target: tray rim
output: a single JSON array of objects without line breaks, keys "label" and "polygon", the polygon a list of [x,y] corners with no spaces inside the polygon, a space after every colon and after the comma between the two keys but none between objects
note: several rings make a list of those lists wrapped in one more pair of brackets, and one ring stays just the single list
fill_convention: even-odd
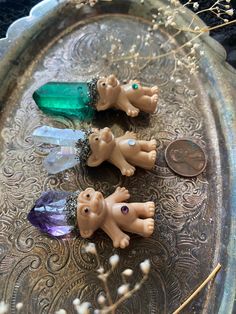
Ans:
[{"label": "tray rim", "polygon": [[[235,299],[236,291],[236,241],[233,235],[236,234],[236,108],[232,95],[236,95],[236,69],[226,62],[226,52],[223,46],[214,39],[209,36],[209,33],[205,33],[201,38],[207,48],[215,53],[218,58],[218,65],[213,60],[209,59],[212,66],[212,70],[209,76],[213,75],[216,80],[218,85],[221,85],[219,81],[219,74],[223,70],[228,79],[222,87],[222,91],[229,96],[229,101],[225,102],[223,101],[221,106],[217,108],[220,117],[221,124],[224,129],[225,140],[228,146],[228,160],[230,169],[229,173],[229,177],[231,185],[229,201],[231,205],[231,213],[230,234],[226,249],[228,254],[227,266],[224,283],[225,289],[220,301],[219,314],[233,313],[234,307],[236,303]],[[55,15],[55,11],[63,8],[71,0],[44,0],[33,7],[28,16],[20,18],[10,25],[6,33],[6,37],[0,39],[0,80],[3,81],[6,73],[11,64],[9,61],[12,55],[17,55],[27,41],[27,37],[21,35],[32,34],[38,26],[45,19],[49,19],[51,14]],[[157,0],[155,5],[166,3],[166,0]],[[190,16],[196,16],[193,12],[186,8],[186,10]],[[204,22],[198,18],[198,23],[205,26]],[[102,0],[100,1],[109,4],[110,0]],[[136,0],[130,0],[132,3]]]}]

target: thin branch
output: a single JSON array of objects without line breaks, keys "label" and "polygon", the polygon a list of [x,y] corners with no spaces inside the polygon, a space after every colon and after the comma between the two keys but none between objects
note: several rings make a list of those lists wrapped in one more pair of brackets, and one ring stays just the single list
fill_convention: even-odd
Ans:
[{"label": "thin branch", "polygon": [[222,24],[213,26],[214,27],[208,27],[196,30],[194,29],[183,28],[177,30],[181,31],[195,33],[200,33],[202,34],[210,31],[215,29],[224,27],[228,25],[236,23],[236,20],[231,20],[233,21],[226,22]]},{"label": "thin branch", "polygon": [[173,312],[173,314],[178,314],[193,298],[206,286],[209,281],[213,279],[221,268],[221,266],[219,263],[211,273],[204,281],[190,296],[180,307]]}]

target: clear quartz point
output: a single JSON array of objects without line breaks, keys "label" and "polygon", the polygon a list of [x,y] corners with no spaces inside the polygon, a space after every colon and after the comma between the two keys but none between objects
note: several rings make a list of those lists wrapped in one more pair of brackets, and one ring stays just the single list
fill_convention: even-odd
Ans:
[{"label": "clear quartz point", "polygon": [[51,174],[55,174],[75,166],[79,163],[79,151],[75,146],[77,141],[80,139],[84,140],[86,136],[84,132],[79,130],[63,129],[59,129],[47,126],[43,126],[36,129],[33,133],[33,138],[35,143],[42,143],[55,145],[59,146],[52,148],[50,152],[43,162],[45,169]]},{"label": "clear quartz point", "polygon": [[48,172],[48,173],[53,174],[55,174],[65,170],[73,167],[77,165],[79,162],[78,156],[76,154],[76,149],[72,147],[67,147],[66,146],[67,150],[65,150],[65,147],[55,147],[57,148],[53,148],[49,155],[45,158],[43,162],[44,166]]}]

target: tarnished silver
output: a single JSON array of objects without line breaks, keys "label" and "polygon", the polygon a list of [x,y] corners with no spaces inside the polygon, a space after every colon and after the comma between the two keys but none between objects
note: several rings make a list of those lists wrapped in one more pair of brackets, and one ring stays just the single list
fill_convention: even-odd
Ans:
[{"label": "tarnished silver", "polygon": [[[104,266],[108,268],[108,257],[117,252],[122,260],[108,284],[115,299],[116,289],[121,283],[119,275],[125,268],[131,268],[135,271],[134,282],[141,278],[139,263],[148,257],[151,262],[151,271],[148,280],[139,292],[118,308],[117,313],[170,313],[178,307],[201,282],[218,262],[222,263],[223,269],[214,284],[205,289],[189,306],[183,313],[233,313],[234,292],[236,287],[235,260],[235,192],[235,121],[236,77],[235,72],[225,61],[225,53],[222,47],[206,34],[196,40],[205,54],[201,59],[199,73],[191,76],[188,69],[175,69],[172,55],[148,63],[143,60],[135,62],[133,68],[123,61],[111,62],[109,51],[115,48],[114,38],[118,39],[119,48],[112,58],[118,58],[135,44],[141,55],[159,54],[179,46],[183,38],[173,38],[172,32],[163,28],[156,31],[151,45],[144,44],[152,16],[159,6],[166,7],[169,1],[144,1],[144,6],[138,1],[125,0],[101,1],[93,7],[79,7],[79,1],[67,1],[45,0],[33,9],[30,16],[14,23],[8,31],[7,38],[0,40],[0,68],[1,142],[0,197],[1,218],[0,251],[0,298],[10,304],[10,313],[16,313],[15,307],[18,302],[24,303],[24,313],[53,313],[61,308],[73,313],[72,301],[77,297],[90,302],[94,308],[98,307],[97,298],[103,287],[96,274],[97,263],[93,256],[84,252],[83,247],[87,242],[78,236],[62,240],[47,237],[30,225],[25,217],[43,190],[54,189],[74,191],[93,186],[107,195],[120,185],[128,188],[135,201],[154,201],[156,205],[155,228],[153,236],[147,240],[134,235],[128,249],[116,251],[105,233],[99,232],[92,239],[96,244]],[[122,113],[113,111],[98,113],[94,125],[100,127],[111,127],[116,135],[128,130],[137,132],[142,139],[156,138],[159,144],[156,165],[152,172],[138,169],[133,177],[123,178],[117,169],[107,164],[94,169],[84,167],[71,169],[59,175],[48,175],[41,164],[47,152],[33,144],[31,134],[35,128],[45,124],[57,127],[88,128],[87,124],[70,119],[48,117],[38,110],[32,98],[32,93],[47,81],[87,81],[93,77],[105,75],[115,73],[120,80],[139,79],[143,85],[158,85],[160,89],[158,112],[150,116],[144,114],[132,119]],[[164,152],[167,145],[172,141],[182,137],[192,139],[203,147],[208,156],[208,164],[205,171],[195,179],[181,178],[171,172],[165,163]],[[193,14],[186,10],[185,16],[178,16],[179,27],[186,26],[192,18]],[[195,23],[201,27],[205,26],[196,18]],[[169,38],[168,47],[160,47]]]}]

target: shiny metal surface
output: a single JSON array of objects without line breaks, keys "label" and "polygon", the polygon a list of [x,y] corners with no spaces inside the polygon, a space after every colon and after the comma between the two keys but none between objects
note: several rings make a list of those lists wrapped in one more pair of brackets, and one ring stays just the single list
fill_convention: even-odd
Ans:
[{"label": "shiny metal surface", "polygon": [[[164,53],[161,44],[170,38],[168,50],[179,46],[182,39],[171,40],[172,35],[164,29],[157,31],[151,45],[145,46],[144,41],[152,14],[159,5],[166,6],[168,1],[146,1],[143,7],[139,1],[102,1],[94,7],[76,8],[77,1],[45,0],[33,9],[30,17],[17,22],[9,29],[7,38],[0,41],[0,60],[1,138],[0,201],[1,214],[0,247],[0,298],[10,303],[10,312],[15,313],[16,302],[24,302],[24,313],[53,313],[61,307],[73,313],[72,300],[77,297],[92,303],[93,307],[97,307],[97,297],[103,288],[96,275],[96,259],[83,252],[83,245],[88,242],[77,236],[61,240],[44,236],[28,223],[25,217],[42,190],[55,189],[74,191],[91,185],[107,194],[120,185],[127,187],[132,195],[132,200],[140,201],[151,200],[156,203],[155,232],[148,240],[133,235],[130,247],[124,250],[115,250],[107,236],[99,231],[92,240],[96,243],[104,265],[108,267],[108,257],[117,251],[120,256],[121,263],[109,282],[112,295],[116,296],[116,288],[121,284],[119,273],[127,267],[135,270],[135,281],[140,278],[139,263],[150,257],[152,268],[149,279],[141,290],[119,308],[117,313],[170,313],[175,310],[209,273],[218,262],[222,263],[223,269],[214,284],[205,289],[183,313],[231,313],[233,308],[235,281],[235,228],[235,139],[235,71],[224,63],[224,50],[206,35],[198,40],[206,54],[201,60],[199,74],[190,77],[188,70],[174,69],[174,62],[171,56],[146,64],[141,60],[133,69],[122,61],[118,65],[105,57],[112,47],[115,38],[120,40],[117,58],[136,43],[141,54]],[[127,129],[139,133],[141,138],[155,137],[158,141],[158,157],[154,171],[138,170],[132,178],[123,178],[117,169],[107,164],[95,169],[74,168],[59,175],[48,175],[42,166],[43,150],[33,145],[31,135],[35,128],[44,124],[60,127],[80,128],[81,122],[60,117],[54,119],[46,116],[39,111],[32,99],[32,94],[35,89],[50,80],[72,81],[86,80],[96,75],[104,75],[114,72],[120,79],[138,78],[143,84],[160,86],[160,98],[158,110],[152,117],[144,114],[132,119],[119,112],[98,113],[94,125],[101,127],[110,126],[117,135]],[[183,137],[192,139],[203,146],[208,156],[208,163],[205,171],[196,178],[181,178],[171,172],[165,163],[164,154],[165,148],[171,141]],[[184,25],[192,18],[189,12],[185,18],[180,17],[179,24]]]}]

